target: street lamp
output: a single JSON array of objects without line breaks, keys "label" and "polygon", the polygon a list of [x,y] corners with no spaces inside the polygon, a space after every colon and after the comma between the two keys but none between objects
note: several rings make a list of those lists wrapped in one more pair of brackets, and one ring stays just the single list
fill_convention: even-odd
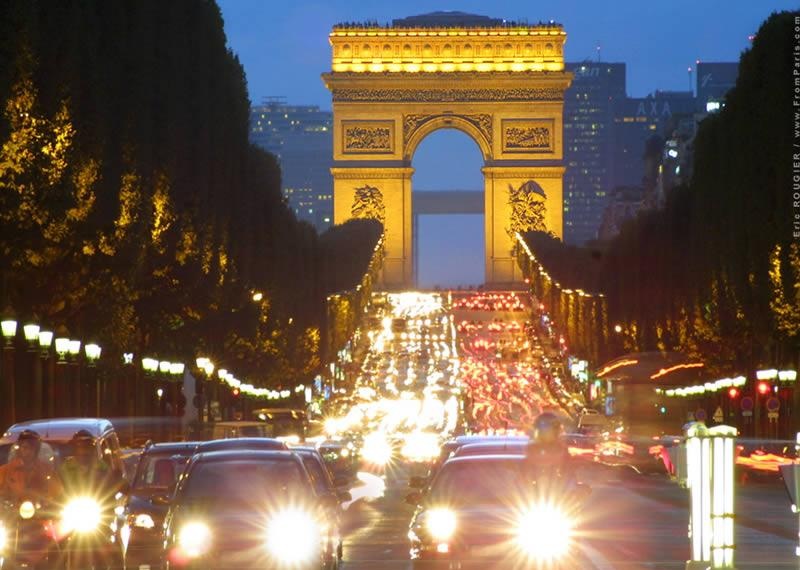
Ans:
[{"label": "street lamp", "polygon": [[58,363],[63,365],[66,361],[66,356],[69,352],[70,348],[70,340],[67,336],[62,336],[60,332],[59,335],[55,339],[55,350],[58,356]]},{"label": "street lamp", "polygon": [[102,350],[98,344],[94,343],[89,343],[84,346],[84,352],[89,366],[91,367],[95,366],[96,362],[100,358]]},{"label": "street lamp", "polygon": [[13,348],[13,341],[16,335],[17,329],[17,320],[13,317],[13,313],[10,309],[6,309],[5,314],[6,315],[0,323],[0,331],[5,340],[5,348]]},{"label": "street lamp", "polygon": [[146,357],[142,359],[142,367],[146,373],[154,373],[158,370],[159,364],[157,360],[153,358]]},{"label": "street lamp", "polygon": [[169,373],[176,376],[182,375],[184,373],[185,367],[184,363],[176,362],[170,364]]},{"label": "street lamp", "polygon": [[35,346],[39,338],[40,326],[34,323],[28,323],[23,326],[23,331],[25,339],[28,344],[30,351],[35,351]]},{"label": "street lamp", "polygon": [[170,368],[172,363],[168,361],[160,361],[158,365],[158,371],[165,374],[170,372]]},{"label": "street lamp", "polygon": [[54,333],[52,331],[44,330],[40,330],[38,334],[38,340],[41,351],[42,356],[46,358],[48,355],[53,342]]},{"label": "street lamp", "polygon": [[76,359],[80,353],[81,345],[81,341],[76,339],[69,340],[68,352],[71,358]]}]

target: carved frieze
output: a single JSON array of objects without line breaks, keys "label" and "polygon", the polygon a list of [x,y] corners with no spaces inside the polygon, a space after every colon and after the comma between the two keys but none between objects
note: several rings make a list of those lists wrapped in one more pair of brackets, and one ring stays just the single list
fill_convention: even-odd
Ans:
[{"label": "carved frieze", "polygon": [[502,121],[502,150],[506,153],[553,153],[555,148],[554,137],[554,125],[551,119],[512,119]]},{"label": "carved frieze", "polygon": [[558,88],[524,88],[502,89],[487,88],[465,89],[402,89],[398,88],[376,89],[358,89],[341,88],[333,90],[333,102],[369,101],[402,102],[450,102],[473,101],[556,101],[563,100],[563,90]]},{"label": "carved frieze", "polygon": [[492,119],[491,114],[460,114],[456,115],[448,114],[410,114],[403,116],[403,134],[404,146],[407,148],[408,143],[417,131],[417,130],[430,121],[451,118],[456,118],[464,120],[473,125],[484,137],[488,147],[491,147],[493,134]]},{"label": "carved frieze", "polygon": [[342,121],[342,151],[347,154],[381,154],[394,152],[394,121],[360,121]]}]

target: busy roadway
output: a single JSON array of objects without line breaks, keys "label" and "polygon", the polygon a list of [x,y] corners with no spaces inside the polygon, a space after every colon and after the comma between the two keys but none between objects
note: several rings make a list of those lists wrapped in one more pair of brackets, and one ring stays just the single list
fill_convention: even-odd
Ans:
[{"label": "busy roadway", "polygon": [[[643,470],[607,452],[625,444],[612,437],[567,378],[564,341],[526,293],[509,292],[374,294],[352,352],[354,365],[333,389],[320,417],[311,420],[299,411],[282,414],[265,410],[251,421],[217,423],[207,440],[149,443],[142,448],[122,449],[114,422],[101,419],[40,420],[11,426],[0,441],[0,490],[3,500],[0,546],[0,568],[353,568],[682,568],[689,556],[689,497],[667,470]],[[737,489],[736,559],[738,567],[796,567],[797,521],[782,483],[771,480]]]}]

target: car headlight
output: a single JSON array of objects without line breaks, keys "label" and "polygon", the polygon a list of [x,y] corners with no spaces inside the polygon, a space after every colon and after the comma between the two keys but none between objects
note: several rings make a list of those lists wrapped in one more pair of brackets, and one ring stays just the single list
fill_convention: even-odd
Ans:
[{"label": "car headlight", "polygon": [[392,447],[382,432],[375,432],[365,437],[361,453],[362,457],[369,462],[378,465],[385,465],[391,461],[393,453]]},{"label": "car headlight", "polygon": [[183,554],[190,558],[197,558],[207,553],[210,547],[212,536],[210,528],[205,524],[201,522],[190,522],[183,526],[177,536],[177,542],[180,549]]},{"label": "car headlight", "polygon": [[100,504],[94,499],[87,497],[82,497],[71,500],[67,503],[62,512],[62,530],[66,533],[72,532],[83,533],[91,532],[97,529],[102,520],[102,510]]},{"label": "car headlight", "polygon": [[554,560],[564,555],[569,550],[574,524],[570,517],[557,507],[550,505],[539,505],[531,508],[520,517],[517,530],[517,543],[524,553],[530,557],[539,560]]},{"label": "car headlight", "polygon": [[294,564],[309,560],[318,553],[321,539],[319,525],[313,516],[301,510],[292,509],[279,512],[270,519],[267,529],[266,544],[267,550],[283,564]]},{"label": "car headlight", "polygon": [[26,520],[30,519],[35,515],[36,509],[35,505],[30,501],[25,501],[20,505],[19,510],[19,514],[22,519]]},{"label": "car headlight", "polygon": [[452,537],[455,531],[457,523],[456,517],[454,512],[448,509],[433,509],[427,513],[425,521],[427,530],[434,539],[441,540],[446,540]]},{"label": "car headlight", "polygon": [[133,519],[133,526],[146,529],[153,529],[155,526],[154,520],[152,518],[149,514],[137,514]]}]

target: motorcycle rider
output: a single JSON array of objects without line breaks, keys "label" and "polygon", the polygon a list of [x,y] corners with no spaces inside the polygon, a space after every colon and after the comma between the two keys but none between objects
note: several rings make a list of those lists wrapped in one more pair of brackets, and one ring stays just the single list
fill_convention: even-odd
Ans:
[{"label": "motorcycle rider", "polygon": [[19,434],[16,445],[16,454],[6,465],[0,466],[0,497],[16,502],[28,500],[38,500],[53,501],[59,498],[63,491],[63,486],[51,464],[39,458],[42,443],[40,435],[36,432],[31,430],[24,430]]},{"label": "motorcycle rider", "polygon": [[543,412],[535,419],[529,443],[526,450],[526,459],[527,469],[533,480],[539,484],[553,485],[557,484],[565,488],[573,487],[577,483],[571,457],[567,446],[562,438],[562,425],[559,419],[553,412]]},{"label": "motorcycle rider", "polygon": [[73,454],[62,463],[60,473],[67,494],[80,494],[89,490],[96,496],[112,496],[124,487],[124,479],[121,473],[110,466],[105,460],[98,457],[95,438],[88,430],[81,430],[76,432],[69,444]]}]

